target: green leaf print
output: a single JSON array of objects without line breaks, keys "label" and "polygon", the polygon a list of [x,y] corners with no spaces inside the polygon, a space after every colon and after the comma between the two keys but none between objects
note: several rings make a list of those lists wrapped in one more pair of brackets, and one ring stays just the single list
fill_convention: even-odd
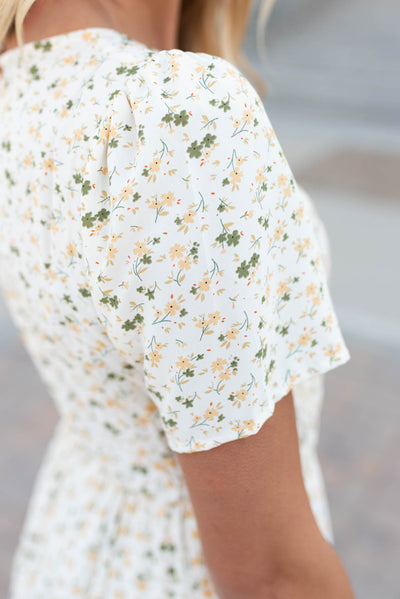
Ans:
[{"label": "green leaf print", "polygon": [[238,231],[239,230],[234,230],[233,232],[226,235],[226,241],[228,246],[235,246],[239,244],[240,239],[240,235]]},{"label": "green leaf print", "polygon": [[168,123],[167,124],[171,123],[174,119],[174,116],[172,112],[167,112],[162,118],[161,120],[164,122]]},{"label": "green leaf print", "polygon": [[185,126],[188,124],[189,120],[189,116],[186,110],[184,109],[178,114],[180,115],[176,114],[174,116],[174,122],[176,126],[180,125]]},{"label": "green leaf print", "polygon": [[114,138],[112,138],[109,142],[109,144],[108,144],[110,148],[116,148],[118,145],[118,139]]},{"label": "green leaf print", "polygon": [[168,420],[163,417],[162,418],[162,419],[165,425],[168,426],[172,427],[176,426],[177,422],[170,418]]},{"label": "green leaf print", "polygon": [[243,260],[241,264],[236,270],[240,279],[249,276],[250,267],[254,267],[257,263],[259,258],[259,254],[253,254],[251,258],[248,263],[244,260]]},{"label": "green leaf print", "polygon": [[50,41],[43,42],[39,40],[40,41],[35,42],[34,44],[34,48],[37,49],[42,49],[43,52],[48,52],[52,49],[52,45]]},{"label": "green leaf print", "polygon": [[83,182],[83,178],[81,173],[75,173],[74,175],[73,173],[73,178],[76,184],[82,183]]},{"label": "green leaf print", "polygon": [[275,360],[271,360],[269,366],[268,370],[265,377],[265,383],[268,384],[268,380],[271,373],[275,364]]},{"label": "green leaf print", "polygon": [[188,152],[190,157],[193,158],[198,158],[201,156],[202,150],[202,144],[199,144],[198,141],[194,141],[187,149],[187,153]]},{"label": "green leaf print", "polygon": [[229,99],[225,101],[221,101],[220,106],[219,104],[218,108],[223,109],[224,112],[228,112],[226,111],[231,110],[231,107],[229,103]]},{"label": "green leaf print", "polygon": [[79,291],[83,297],[89,297],[91,296],[91,292],[86,288],[79,288]]},{"label": "green leaf print", "polygon": [[97,219],[101,222],[103,222],[107,219],[110,214],[110,211],[104,208],[102,208],[96,215],[96,219]]},{"label": "green leaf print", "polygon": [[110,101],[114,99],[114,97],[120,93],[120,90],[117,89],[115,90],[110,94],[109,99]]},{"label": "green leaf print", "polygon": [[212,135],[208,133],[204,138],[203,137],[202,143],[205,147],[210,148],[214,143],[216,139],[216,135]]},{"label": "green leaf print", "polygon": [[113,425],[107,422],[104,423],[105,428],[106,428],[112,432],[113,434],[118,435],[120,432],[120,430],[118,429]]},{"label": "green leaf print", "polygon": [[82,195],[87,195],[89,192],[91,188],[91,184],[89,180],[85,180],[82,185],[81,191],[82,193]]},{"label": "green leaf print", "polygon": [[37,66],[33,64],[29,70],[30,74],[31,74],[33,79],[35,80],[39,80],[40,78],[39,74],[39,70]]},{"label": "green leaf print", "polygon": [[139,66],[137,65],[133,65],[135,66],[131,66],[128,70],[127,68],[126,74],[129,76],[132,76],[136,74],[138,72],[139,68]]},{"label": "green leaf print", "polygon": [[96,220],[96,217],[92,215],[92,212],[87,212],[83,217],[82,215],[81,223],[82,221],[82,226],[87,228],[91,228],[93,227]]},{"label": "green leaf print", "polygon": [[125,331],[134,330],[136,329],[137,325],[143,322],[143,315],[140,314],[136,314],[133,320],[126,320],[122,326],[122,327]]},{"label": "green leaf print", "polygon": [[110,306],[116,309],[117,309],[119,303],[117,295],[112,296],[114,297],[109,298],[109,302]]}]

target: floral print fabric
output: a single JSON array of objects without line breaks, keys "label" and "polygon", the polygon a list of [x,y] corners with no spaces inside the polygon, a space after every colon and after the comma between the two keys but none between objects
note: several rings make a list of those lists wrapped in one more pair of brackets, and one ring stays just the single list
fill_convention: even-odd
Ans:
[{"label": "floral print fabric", "polygon": [[[153,50],[111,29],[90,28],[24,45],[26,63],[20,63],[15,49],[0,56],[3,73],[0,102],[2,121],[0,232],[1,283],[9,308],[29,351],[60,412],[60,421],[38,476],[13,568],[12,599],[32,598],[80,596],[89,599],[150,597],[216,597],[203,558],[191,503],[174,452],[202,451],[254,434],[273,413],[276,402],[293,389],[304,480],[314,514],[325,537],[333,539],[316,448],[324,373],[346,362],[350,356],[339,327],[328,286],[329,250],[325,230],[306,192],[297,184],[257,92],[238,69],[223,59],[203,53]],[[45,560],[54,565],[44,572],[42,566]]]}]

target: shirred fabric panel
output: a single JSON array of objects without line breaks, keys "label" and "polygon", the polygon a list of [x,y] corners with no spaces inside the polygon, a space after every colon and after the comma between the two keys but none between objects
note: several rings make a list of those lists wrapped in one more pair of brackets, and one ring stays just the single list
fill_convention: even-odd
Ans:
[{"label": "shirred fabric panel", "polygon": [[205,54],[177,50],[156,52],[149,61],[135,67],[115,95],[101,125],[87,165],[87,189],[82,198],[82,229],[93,297],[99,317],[115,347],[128,363],[142,364],[144,385],[159,411],[169,448],[181,453],[207,450],[229,441],[255,434],[273,413],[275,405],[298,382],[341,365],[350,359],[333,305],[310,210],[295,179],[258,94],[241,72],[224,59]]}]

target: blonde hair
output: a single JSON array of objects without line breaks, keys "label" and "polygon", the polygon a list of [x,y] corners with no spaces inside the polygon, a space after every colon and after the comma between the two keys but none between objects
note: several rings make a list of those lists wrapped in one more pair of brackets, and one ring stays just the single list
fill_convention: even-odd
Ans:
[{"label": "blonde hair", "polygon": [[[222,57],[241,69],[251,79],[261,96],[266,96],[268,87],[243,54],[241,48],[247,27],[253,0],[182,0],[180,22],[178,36],[178,47],[184,51],[203,52]],[[0,0],[0,47],[9,33],[15,31],[18,45],[21,50],[24,42],[23,37],[23,22],[28,12],[36,0]],[[257,26],[257,48],[260,57],[264,33],[267,21],[276,0],[262,0],[259,8]]]}]

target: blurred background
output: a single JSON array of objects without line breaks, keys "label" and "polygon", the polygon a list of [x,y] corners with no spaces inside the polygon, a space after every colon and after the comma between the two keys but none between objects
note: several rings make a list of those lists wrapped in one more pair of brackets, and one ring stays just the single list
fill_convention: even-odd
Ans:
[{"label": "blurred background", "polygon": [[[264,106],[297,181],[309,192],[329,234],[332,258],[330,290],[351,358],[350,362],[326,374],[326,392],[321,426],[320,453],[331,509],[337,550],[349,574],[358,599],[399,599],[400,527],[399,507],[400,471],[397,462],[400,445],[399,415],[400,319],[400,7],[399,0],[277,0],[266,31],[266,64],[257,57],[254,16],[243,48],[270,88]],[[7,313],[0,292],[0,598],[5,597],[13,551],[16,546],[35,476],[57,418],[56,410],[43,387]]]}]

